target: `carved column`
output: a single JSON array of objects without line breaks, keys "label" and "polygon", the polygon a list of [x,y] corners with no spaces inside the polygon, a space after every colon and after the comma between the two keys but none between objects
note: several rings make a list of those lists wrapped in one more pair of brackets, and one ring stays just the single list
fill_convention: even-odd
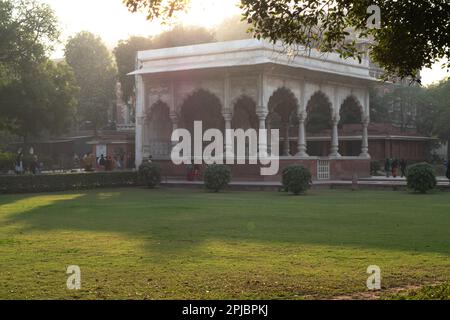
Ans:
[{"label": "carved column", "polygon": [[338,125],[340,120],[340,116],[337,114],[335,114],[332,119],[333,124],[332,131],[331,151],[330,157],[341,157],[341,155],[339,153],[339,144],[338,129]]},{"label": "carved column", "polygon": [[222,113],[225,123],[225,157],[228,159],[234,159],[233,148],[233,143],[232,139],[233,137],[231,133],[232,127],[232,113],[230,112],[226,112]]},{"label": "carved column", "polygon": [[[268,113],[267,109],[263,106],[262,106],[258,108],[257,113],[256,111],[259,121],[259,129],[262,130],[266,130],[266,120]],[[265,135],[260,132],[259,137],[259,150],[260,156],[264,157],[267,156],[267,131]]]},{"label": "carved column", "polygon": [[136,102],[135,100],[136,105],[135,110],[136,108],[136,123],[135,146],[136,144],[135,153],[135,164],[138,168],[142,163],[143,159],[144,139],[144,131],[143,129],[145,125],[144,108],[145,110],[145,86],[143,78],[140,74],[135,77],[136,85]]},{"label": "carved column", "polygon": [[[174,133],[178,128],[179,120],[178,116],[175,112],[171,112],[170,114],[170,118],[172,123],[172,129]],[[176,146],[177,142],[172,141],[171,144],[171,149],[172,149]]]},{"label": "carved column", "polygon": [[370,118],[366,116],[367,117],[364,117],[362,122],[363,126],[362,143],[362,151],[360,155],[360,157],[365,158],[370,158],[369,149],[368,127],[370,122]]},{"label": "carved column", "polygon": [[283,156],[290,156],[290,140],[289,142],[290,134],[290,130],[289,121],[284,125],[283,130],[284,128],[284,147]]},{"label": "carved column", "polygon": [[299,121],[298,151],[297,156],[300,157],[310,157],[307,153],[306,132],[305,128],[305,124],[307,116],[305,112],[303,112],[298,115]]},{"label": "carved column", "polygon": [[267,150],[269,154],[272,152],[271,147],[271,137],[270,133],[272,128],[271,123],[271,117],[268,115],[266,118],[266,124],[267,132],[269,133],[267,137]]}]

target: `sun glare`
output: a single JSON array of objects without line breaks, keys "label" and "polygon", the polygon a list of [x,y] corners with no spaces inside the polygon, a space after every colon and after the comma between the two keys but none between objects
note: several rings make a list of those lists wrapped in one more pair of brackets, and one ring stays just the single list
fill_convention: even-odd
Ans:
[{"label": "sun glare", "polygon": [[[160,33],[170,28],[169,24],[164,26],[157,22],[148,22],[144,13],[130,13],[121,0],[39,0],[50,5],[55,11],[59,19],[62,30],[62,44],[58,46],[52,58],[61,58],[63,54],[63,43],[71,36],[84,29],[100,36],[110,49],[114,48],[118,41],[133,35],[140,36],[152,36]],[[195,25],[212,28],[231,16],[240,14],[239,0],[191,0],[188,11],[178,14],[176,22],[185,25]],[[449,76],[448,72],[437,65],[432,69],[424,69],[422,73],[424,85],[428,85]]]}]

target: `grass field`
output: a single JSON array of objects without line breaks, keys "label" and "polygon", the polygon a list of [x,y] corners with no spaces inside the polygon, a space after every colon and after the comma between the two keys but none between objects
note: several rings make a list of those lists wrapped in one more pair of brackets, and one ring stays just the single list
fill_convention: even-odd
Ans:
[{"label": "grass field", "polygon": [[[415,195],[401,192],[351,191],[313,191],[307,196],[294,197],[283,193],[250,193],[231,192],[216,194],[186,190],[115,189],[48,194],[0,196],[0,299],[49,299],[218,299],[257,298],[278,299],[329,298],[366,293],[367,267],[375,264],[381,267],[383,293],[393,288],[450,282],[450,193]],[[66,289],[66,268],[70,265],[81,266],[82,288],[79,292]]]}]

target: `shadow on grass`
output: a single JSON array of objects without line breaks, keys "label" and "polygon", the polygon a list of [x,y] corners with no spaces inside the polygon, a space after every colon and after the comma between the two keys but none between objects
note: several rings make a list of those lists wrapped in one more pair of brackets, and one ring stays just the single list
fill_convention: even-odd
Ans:
[{"label": "shadow on grass", "polygon": [[[70,198],[55,199],[46,205],[20,209],[6,216],[7,224],[19,224],[21,232],[59,230],[105,232],[122,234],[132,239],[142,239],[149,251],[164,254],[176,253],[185,250],[192,250],[208,241],[222,241],[237,245],[252,242],[264,245],[277,244],[300,245],[320,245],[371,248],[417,252],[431,252],[449,255],[450,205],[447,194],[420,195],[416,197],[404,192],[362,191],[351,192],[341,191],[315,191],[306,196],[293,197],[285,193],[249,192],[206,193],[201,191],[169,189],[152,190],[142,189],[91,190],[80,193],[64,193]],[[53,197],[41,195],[32,195],[33,201],[39,204],[39,197]],[[27,196],[16,196],[15,201],[26,201]],[[9,201],[7,206],[14,207],[14,201]],[[70,199],[71,194],[80,195]]]}]

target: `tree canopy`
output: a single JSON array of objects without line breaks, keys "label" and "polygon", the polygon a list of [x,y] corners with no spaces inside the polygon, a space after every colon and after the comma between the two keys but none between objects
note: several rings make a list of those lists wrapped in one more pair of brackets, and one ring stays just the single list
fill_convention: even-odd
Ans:
[{"label": "tree canopy", "polygon": [[20,68],[25,64],[41,62],[46,59],[46,53],[52,48],[52,44],[58,39],[59,31],[56,17],[51,9],[48,5],[39,3],[34,0],[0,0],[0,86],[4,85],[9,81],[20,76]]},{"label": "tree canopy", "polygon": [[[411,0],[396,1],[388,0],[310,0],[306,1],[294,0],[241,0],[242,17],[252,25],[252,31],[255,37],[268,39],[272,41],[281,41],[288,45],[300,45],[309,48],[316,48],[323,52],[337,51],[342,57],[361,58],[365,53],[365,48],[358,43],[358,39],[369,39],[370,54],[373,60],[391,76],[412,77],[419,81],[418,72],[425,67],[430,67],[441,59],[450,57],[450,38],[448,34],[450,27],[450,2],[446,0],[425,0],[421,1]],[[149,20],[158,19],[165,21],[174,17],[176,13],[187,8],[190,0],[123,0],[125,4],[131,12],[145,11]],[[368,23],[378,8],[382,17],[379,25]],[[450,59],[448,59],[447,67],[450,67]]]},{"label": "tree canopy", "polygon": [[134,78],[127,75],[135,69],[136,65],[136,55],[138,51],[149,49],[152,47],[152,40],[149,38],[133,36],[128,39],[119,41],[118,46],[114,49],[114,53],[118,70],[118,78],[122,86],[123,98],[124,101],[127,102],[133,97],[134,85]]},{"label": "tree canopy", "polygon": [[78,124],[83,124],[90,123],[95,130],[99,129],[107,123],[108,119],[108,111],[110,111],[115,98],[116,78],[116,69],[110,53],[100,38],[88,32],[81,32],[69,39],[65,49],[65,57],[67,62],[74,71],[76,82],[80,89],[78,97],[77,114],[77,120]]},{"label": "tree canopy", "polygon": [[54,13],[48,5],[40,3],[34,0],[0,0],[0,129],[16,134],[26,141],[32,137],[37,137],[42,133],[59,134],[64,132],[70,127],[77,88],[74,83],[73,73],[67,65],[54,63],[49,61],[48,54],[59,35],[57,20]]},{"label": "tree canopy", "polygon": [[450,78],[449,78],[429,88],[433,98],[433,113],[431,113],[432,117],[431,121],[433,122],[433,130],[436,135],[443,141],[447,142],[448,146],[448,159],[450,159]]},{"label": "tree canopy", "polygon": [[6,86],[0,88],[0,104],[2,111],[1,118],[5,119],[3,127],[9,131],[24,138],[25,143],[29,141],[31,137],[38,137],[41,133],[46,132],[56,135],[66,132],[70,127],[74,112],[76,101],[75,97],[78,89],[75,85],[74,75],[69,67],[64,64],[56,64],[48,60],[43,62],[35,64],[31,64],[24,68],[20,77],[14,79]]},{"label": "tree canopy", "polygon": [[127,102],[133,97],[134,91],[134,78],[127,75],[129,73],[135,70],[136,58],[137,51],[145,50],[165,48],[205,43],[211,42],[215,41],[214,35],[206,29],[201,27],[188,27],[177,25],[177,26],[156,36],[151,38],[137,37],[130,37],[129,39],[120,41],[114,51],[115,56],[118,69],[118,77],[122,87],[124,101]]}]

